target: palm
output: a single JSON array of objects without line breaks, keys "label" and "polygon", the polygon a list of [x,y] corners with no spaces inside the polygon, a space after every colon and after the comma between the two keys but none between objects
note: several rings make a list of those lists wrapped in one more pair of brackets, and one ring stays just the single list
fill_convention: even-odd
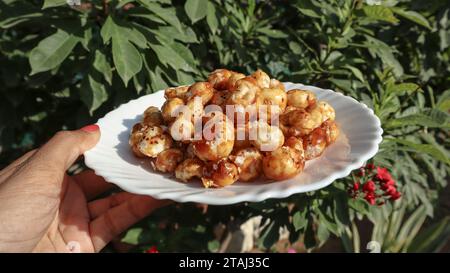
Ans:
[{"label": "palm", "polygon": [[136,195],[123,192],[101,199],[88,201],[111,186],[106,183],[90,172],[86,172],[79,176],[65,176],[63,184],[61,198],[58,211],[45,234],[34,250],[40,252],[96,252],[103,248],[109,241],[122,232],[130,225],[146,216],[152,210],[160,205],[160,202],[149,197]]},{"label": "palm", "polygon": [[93,252],[95,251],[89,232],[89,225],[91,218],[88,207],[88,203],[85,195],[79,185],[75,182],[73,178],[67,176],[63,186],[64,191],[59,208],[58,212],[51,224],[46,234],[39,243],[35,250],[38,251],[63,252],[77,252],[81,251],[86,252]]}]

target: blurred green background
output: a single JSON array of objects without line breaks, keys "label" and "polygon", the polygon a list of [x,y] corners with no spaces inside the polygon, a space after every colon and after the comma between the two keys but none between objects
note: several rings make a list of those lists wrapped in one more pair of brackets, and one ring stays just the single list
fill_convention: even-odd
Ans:
[{"label": "blurred green background", "polygon": [[[373,109],[382,122],[385,139],[372,163],[387,168],[395,179],[402,196],[398,201],[372,206],[363,199],[354,199],[347,193],[355,181],[355,174],[337,181],[325,189],[284,199],[228,206],[207,206],[192,204],[176,204],[160,210],[128,231],[105,251],[144,251],[154,245],[160,251],[288,251],[330,251],[365,252],[369,241],[377,241],[382,252],[450,251],[447,242],[450,235],[449,145],[450,75],[450,5],[448,1],[345,0],[249,1],[163,0],[81,1],[79,5],[69,6],[65,0],[2,0],[0,7],[0,168],[4,167],[25,152],[43,143],[58,130],[79,128],[96,120],[119,105],[131,99],[171,86],[191,83],[205,78],[210,71],[223,67],[249,74],[259,67],[277,79],[330,88],[360,100]],[[244,247],[238,236],[254,238],[251,244]],[[254,226],[250,234],[245,232],[245,224]]]}]

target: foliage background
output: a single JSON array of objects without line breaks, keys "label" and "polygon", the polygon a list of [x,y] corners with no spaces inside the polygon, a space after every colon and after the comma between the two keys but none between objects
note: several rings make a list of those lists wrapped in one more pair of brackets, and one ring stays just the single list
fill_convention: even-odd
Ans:
[{"label": "foliage background", "polygon": [[252,216],[262,215],[264,223],[257,247],[263,251],[282,251],[277,248],[280,227],[290,232],[287,245],[293,243],[308,251],[324,249],[332,242],[339,242],[331,251],[366,251],[366,242],[376,239],[384,252],[439,251],[450,236],[448,191],[449,166],[450,54],[450,6],[447,1],[361,0],[234,1],[178,0],[115,0],[81,1],[81,6],[69,7],[64,0],[2,0],[0,5],[0,167],[5,166],[26,151],[41,144],[58,130],[78,128],[96,120],[115,107],[131,99],[170,86],[190,83],[202,79],[215,68],[224,67],[247,73],[259,68],[282,80],[305,83],[334,89],[361,100],[374,110],[382,122],[385,138],[373,163],[389,168],[396,179],[403,197],[398,201],[381,206],[371,206],[363,200],[352,199],[346,191],[353,182],[352,176],[337,181],[323,190],[279,200],[269,200],[259,203],[203,207],[193,204],[176,204],[159,211],[127,232],[122,241],[134,245],[133,251],[142,251],[154,244],[161,251],[217,251],[226,237]]}]

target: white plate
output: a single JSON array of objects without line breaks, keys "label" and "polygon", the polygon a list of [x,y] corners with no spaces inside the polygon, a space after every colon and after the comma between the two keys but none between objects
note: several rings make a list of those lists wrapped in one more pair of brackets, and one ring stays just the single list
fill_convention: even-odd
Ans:
[{"label": "white plate", "polygon": [[150,106],[161,107],[164,101],[163,91],[150,94],[129,102],[112,111],[97,121],[101,131],[101,138],[98,144],[92,149],[85,153],[85,164],[108,181],[117,185],[126,191],[138,194],[149,195],[159,199],[169,199],[180,202],[195,202],[218,205],[231,204],[246,201],[256,202],[271,198],[282,198],[298,193],[313,191],[327,186],[337,179],[349,175],[351,171],[362,166],[364,162],[373,157],[378,150],[378,146],[382,139],[382,131],[379,120],[370,108],[352,98],[333,91],[300,84],[284,83],[287,90],[298,88],[310,90],[316,94],[319,100],[324,100],[331,104],[336,111],[336,120],[341,132],[336,142],[329,146],[321,156],[313,160],[307,161],[303,172],[292,179],[275,182],[268,182],[258,181],[250,183],[237,182],[227,187],[216,189],[204,189],[200,182],[182,183],[167,175],[153,172],[148,161],[134,157],[129,147],[128,142],[130,131],[133,125],[141,120],[143,111]]}]

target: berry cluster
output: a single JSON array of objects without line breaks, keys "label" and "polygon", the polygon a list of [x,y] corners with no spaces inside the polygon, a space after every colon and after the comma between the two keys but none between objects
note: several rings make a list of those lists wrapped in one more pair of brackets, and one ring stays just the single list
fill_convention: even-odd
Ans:
[{"label": "berry cluster", "polygon": [[145,251],[147,253],[159,253],[159,252],[156,246],[152,246]]},{"label": "berry cluster", "polygon": [[349,190],[349,194],[354,198],[363,198],[371,205],[383,205],[388,200],[395,201],[401,197],[401,193],[397,189],[396,183],[387,169],[375,165],[370,163],[363,167],[362,167],[353,175],[354,179],[354,183]]}]

